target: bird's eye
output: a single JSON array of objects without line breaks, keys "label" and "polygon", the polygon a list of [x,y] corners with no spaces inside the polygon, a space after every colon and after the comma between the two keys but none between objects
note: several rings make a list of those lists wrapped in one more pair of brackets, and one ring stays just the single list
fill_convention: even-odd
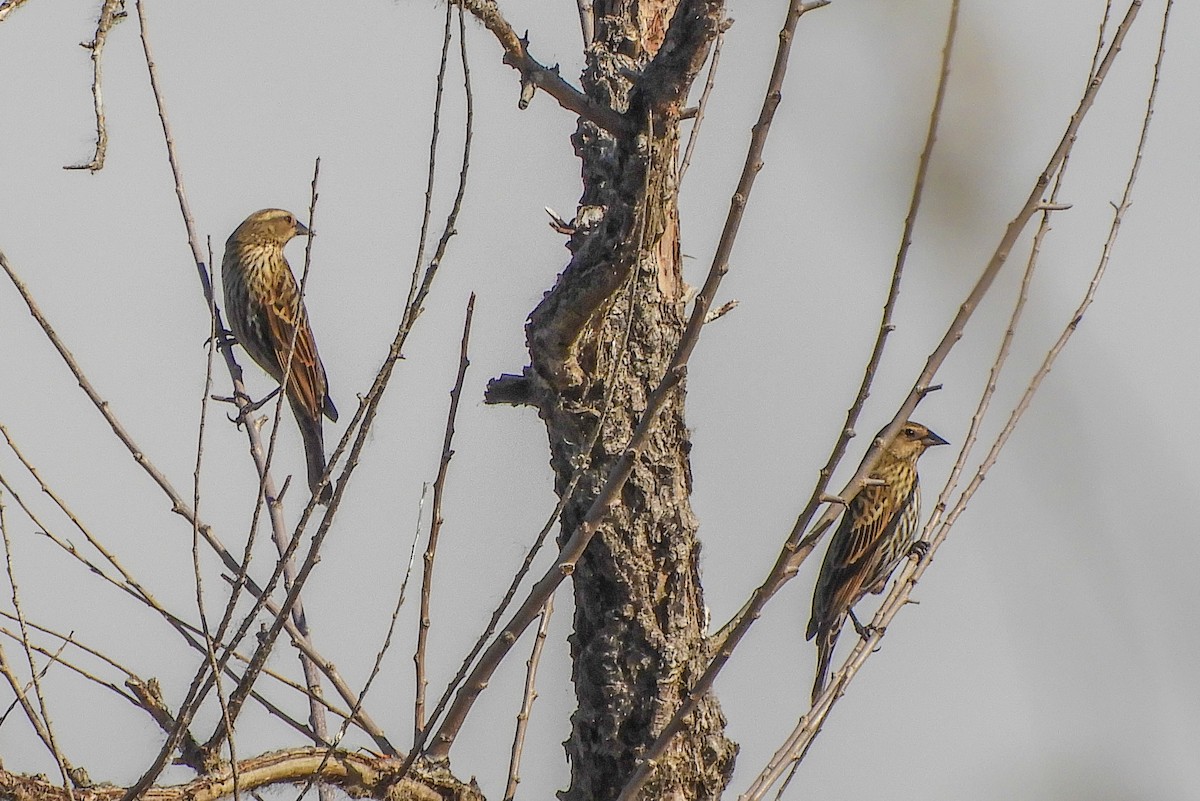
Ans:
[{"label": "bird's eye", "polygon": [[285,219],[288,225],[293,226],[295,225],[295,219],[293,215],[289,214]]},{"label": "bird's eye", "polygon": [[902,430],[903,435],[909,438],[913,438],[917,436],[917,431],[911,427],[907,427]]}]

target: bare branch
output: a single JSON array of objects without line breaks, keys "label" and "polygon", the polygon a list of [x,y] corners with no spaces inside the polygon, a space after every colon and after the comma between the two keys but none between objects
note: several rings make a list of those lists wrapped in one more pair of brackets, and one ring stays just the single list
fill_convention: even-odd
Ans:
[{"label": "bare branch", "polygon": [[[458,781],[445,766],[422,762],[414,766],[407,778],[401,774],[400,762],[339,749],[332,758],[327,758],[324,748],[299,748],[290,750],[265,753],[242,761],[237,768],[242,792],[251,792],[260,788],[291,785],[314,776],[318,781],[341,787],[353,797],[367,797],[381,800],[451,798],[461,801],[485,801],[477,786]],[[230,769],[223,767],[185,784],[149,788],[143,797],[147,801],[218,801],[232,794],[233,784]],[[68,793],[39,776],[27,777],[0,769],[0,798],[35,798],[44,801],[68,801]],[[127,789],[105,784],[98,784],[87,788],[90,801],[116,801],[128,793]]]},{"label": "bare branch", "polygon": [[[124,6],[125,0],[103,0],[93,40],[80,45],[89,51],[93,66],[92,92],[96,125],[96,143],[93,157],[89,163],[65,166],[64,169],[73,170],[86,169],[94,173],[103,168],[105,159],[108,139],[105,119],[101,85],[101,57],[106,41],[108,33],[114,25],[125,17]],[[0,9],[0,19],[6,13],[7,9]]]},{"label": "bare branch", "polygon": [[4,502],[0,497],[0,539],[3,543],[6,570],[11,592],[10,596],[19,626],[20,640],[30,672],[31,680],[40,713],[36,713],[19,683],[0,646],[0,670],[9,682],[29,721],[52,755],[59,769],[66,794],[73,801],[74,797],[70,772],[70,766],[58,746],[41,684],[41,675],[34,658],[17,582],[14,572],[12,546],[6,523]]},{"label": "bare branch", "polygon": [[705,323],[711,323],[720,319],[739,306],[741,302],[735,299],[727,302],[721,306],[709,312],[705,318]]},{"label": "bare branch", "polygon": [[460,359],[454,386],[450,393],[450,402],[437,475],[433,487],[433,501],[430,534],[423,560],[423,567],[417,647],[414,659],[416,670],[416,696],[414,714],[414,737],[418,737],[425,725],[426,653],[428,632],[431,624],[430,613],[433,572],[439,533],[443,520],[441,513],[446,479],[450,462],[454,454],[452,447],[456,419],[466,371],[469,365],[468,348],[476,294],[471,293],[466,310],[463,331],[460,346]]},{"label": "bare branch", "polygon": [[576,0],[580,19],[583,46],[585,50],[590,47],[594,40],[595,28],[593,0]]},{"label": "bare branch", "polygon": [[520,779],[520,763],[532,706],[537,696],[535,688],[537,670],[547,635],[549,624],[553,611],[553,596],[551,596],[542,611],[531,654],[528,661],[521,709],[518,715],[511,755],[504,801],[513,801]]},{"label": "bare branch", "polygon": [[[461,0],[462,6],[485,25],[494,35],[504,51],[503,63],[516,69],[520,73],[522,85],[541,89],[552,96],[563,108],[574,113],[619,136],[631,132],[633,124],[623,115],[608,107],[602,106],[563,79],[556,68],[546,68],[528,53],[528,39],[518,36],[501,12],[495,0]],[[525,107],[528,103],[526,98],[521,106]]]},{"label": "bare branch", "polygon": [[[192,524],[192,555],[193,577],[197,610],[203,635],[204,655],[214,679],[222,719],[228,728],[232,728],[227,698],[221,678],[222,672],[218,662],[204,601],[200,546],[201,540],[197,523]],[[199,513],[201,502],[201,476],[209,399],[212,391],[214,361],[217,340],[221,332],[217,331],[215,297],[208,295],[210,329],[206,352],[204,388],[201,393],[195,464],[193,475],[193,508]],[[169,734],[174,726],[174,721],[169,714],[163,714],[166,708],[156,681],[152,687],[146,686],[138,698],[143,698],[143,705]],[[180,748],[186,759],[193,758],[191,763],[199,772],[202,759],[198,745],[188,732]],[[231,738],[229,749],[231,765],[237,766],[237,757],[235,745]],[[208,262],[212,262],[211,236],[207,240]],[[236,767],[233,782],[237,788]]]},{"label": "bare branch", "polygon": [[0,22],[3,22],[12,11],[21,6],[27,1],[25,0],[0,0]]},{"label": "bare branch", "polygon": [[719,64],[721,50],[723,45],[725,32],[733,22],[727,19],[718,24],[718,30],[713,47],[708,73],[694,115],[687,115],[681,114],[681,118],[688,116],[695,117],[677,174],[676,181],[677,186],[681,185],[684,177],[690,165],[711,92],[715,84],[715,77]]},{"label": "bare branch", "polygon": [[[136,704],[136,700],[111,682],[106,681],[62,657],[62,653],[69,646],[73,646],[111,666],[128,676],[134,676],[131,672],[109,657],[94,649],[88,647],[76,639],[74,632],[64,635],[27,619],[26,625],[30,628],[58,639],[60,644],[57,650],[52,652],[48,649],[31,643],[32,649],[51,658],[41,672],[44,677],[51,665],[60,664],[84,678],[108,689],[120,696]],[[14,640],[19,641],[21,636],[6,629],[0,628],[4,634]],[[16,615],[0,610],[0,615],[10,620],[17,621]],[[0,715],[1,726],[7,711],[4,715]]]}]

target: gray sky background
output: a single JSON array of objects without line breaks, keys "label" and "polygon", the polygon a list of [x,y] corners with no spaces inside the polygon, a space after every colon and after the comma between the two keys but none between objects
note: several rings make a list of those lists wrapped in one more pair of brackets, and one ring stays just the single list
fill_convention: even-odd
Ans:
[{"label": "gray sky background", "polygon": [[[1100,294],[1010,444],[884,642],[831,717],[787,798],[1184,800],[1200,797],[1200,731],[1197,485],[1196,255],[1198,246],[1200,7],[1177,2],[1158,105],[1137,191]],[[803,19],[784,98],[721,298],[742,306],[706,330],[689,372],[689,414],[707,596],[714,622],[725,622],[763,577],[804,502],[850,402],[878,322],[934,89],[948,2],[839,1]],[[412,538],[422,483],[434,477],[467,293],[479,293],[471,360],[448,489],[431,636],[433,695],[457,667],[554,503],[543,428],[533,411],[483,406],[486,379],[525,365],[522,322],[567,260],[562,237],[547,228],[543,205],[571,218],[580,188],[569,137],[575,121],[543,94],[518,113],[516,80],[489,33],[467,22],[477,120],[469,194],[446,263],[407,350],[305,599],[318,646],[359,684],[384,633]],[[347,421],[385,354],[407,289],[419,228],[442,10],[435,2],[148,4],[150,32],[192,209],[218,260],[226,236],[251,210],[274,205],[305,213],[314,156],[323,159],[308,305],[336,402]],[[104,62],[110,158],[99,175],[62,170],[92,153],[89,40],[98,3],[29,2],[0,26],[0,245],[90,377],[152,460],[189,494],[208,331],[133,19],[112,31]],[[889,419],[1057,143],[1085,82],[1103,2],[965,3],[943,126],[892,339],[860,429],[867,434]],[[5,281],[0,283],[0,421],[92,529],[173,609],[194,613],[189,528],[117,443]],[[1147,93],[1163,4],[1148,1],[1080,137],[1062,199],[1074,207],[1056,216],[1023,327],[984,433],[992,435],[1080,299],[1125,180]],[[167,627],[54,549],[7,495],[3,498],[26,615],[107,650],[144,677],[157,676],[175,707],[198,662]],[[688,280],[698,285],[707,268],[759,104],[785,3],[734,1],[720,73],[681,201]],[[806,708],[815,650],[802,639],[818,558],[770,606],[717,684],[733,738],[743,745],[729,797],[743,790]],[[96,780],[133,782],[162,738],[144,714],[57,669],[46,683],[62,748]],[[1017,251],[916,417],[960,444],[1010,309],[1025,252]],[[561,748],[573,699],[564,647],[571,611],[564,595],[556,611],[526,752],[521,797],[548,798],[567,783]],[[500,798],[528,642],[483,695],[453,753],[454,768]],[[255,491],[244,436],[211,407],[200,513],[240,550]],[[501,0],[516,30],[530,29],[533,53],[574,82],[582,65],[575,3]],[[367,705],[401,745],[410,729],[416,596],[411,588],[398,639]],[[461,82],[450,77],[435,222],[446,213],[461,141]],[[0,730],[5,769],[52,773],[52,764],[15,712]],[[252,709],[239,727],[239,753],[298,744],[287,728]],[[81,543],[5,449],[0,471],[58,534]],[[949,472],[955,453],[939,448],[922,461],[927,504]],[[275,476],[303,465],[293,422],[285,419]],[[216,560],[205,554],[210,605],[223,598]],[[243,357],[251,391],[265,394],[271,384]],[[842,470],[848,476],[867,444],[859,437]],[[294,657],[281,647],[272,666],[293,672]],[[266,547],[256,553],[262,575],[274,561]],[[215,391],[229,389],[219,364]]]}]

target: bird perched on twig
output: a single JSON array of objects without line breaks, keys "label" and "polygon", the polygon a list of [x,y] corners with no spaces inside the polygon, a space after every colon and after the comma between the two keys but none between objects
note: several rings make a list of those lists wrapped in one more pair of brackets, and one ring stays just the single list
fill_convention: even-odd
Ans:
[{"label": "bird perched on twig", "polygon": [[[298,424],[306,452],[308,483],[314,494],[325,472],[322,415],[336,422],[338,414],[329,396],[326,372],[320,359],[297,283],[284,256],[283,248],[293,237],[310,235],[309,229],[291,213],[281,209],[263,209],[248,216],[228,238],[222,264],[223,295],[230,326],[237,340],[256,363],[282,385],[285,371],[289,373],[285,393]],[[327,485],[318,500],[327,504],[333,494]]]},{"label": "bird perched on twig", "polygon": [[817,638],[818,662],[812,696],[813,702],[824,689],[835,644],[847,616],[851,618],[862,637],[868,634],[853,615],[852,607],[868,593],[881,593],[894,569],[913,547],[919,523],[920,497],[916,460],[930,447],[948,442],[921,424],[909,421],[883,447],[878,462],[869,477],[873,482],[864,487],[851,501],[830,544],[820,570],[813,597],[812,616],[807,627],[806,639]]}]

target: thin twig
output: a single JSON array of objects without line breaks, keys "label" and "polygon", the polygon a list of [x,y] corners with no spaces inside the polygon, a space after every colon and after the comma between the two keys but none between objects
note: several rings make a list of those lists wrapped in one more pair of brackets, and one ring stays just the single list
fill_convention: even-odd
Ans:
[{"label": "thin twig", "polygon": [[[1168,2],[1164,18],[1160,48],[1141,138],[1122,201],[1118,207],[1097,269],[1080,305],[1034,377],[973,479],[933,537],[928,536],[936,524],[936,516],[926,524],[921,538],[931,543],[927,553],[919,560],[910,560],[901,570],[868,629],[872,634],[857,643],[842,669],[834,673],[829,684],[746,794],[740,797],[740,801],[757,798],[778,778],[796,753],[802,753],[811,745],[831,707],[844,692],[844,688],[876,649],[891,620],[910,600],[912,590],[956,519],[980,485],[1058,354],[1075,329],[1093,298],[1108,261],[1123,211],[1128,205],[1146,137],[1161,65],[1170,6]],[[1141,4],[1135,0],[1129,8],[1106,55],[1088,88],[1068,132],[1072,143],[1079,121],[1107,72]],[[1053,158],[1061,164],[1064,157]]]},{"label": "thin twig", "polygon": [[124,9],[125,0],[103,0],[93,40],[80,43],[82,47],[90,51],[90,55],[93,65],[93,80],[91,88],[93,99],[96,128],[96,142],[93,157],[89,163],[64,166],[68,170],[77,170],[86,169],[94,173],[103,168],[105,160],[108,140],[102,95],[101,58],[108,34],[112,27],[126,16]]},{"label": "thin twig", "polygon": [[1114,205],[1113,219],[1096,268],[1083,297],[1062,331],[1047,353],[990,449],[971,481],[941,524],[933,518],[926,527],[927,533],[936,526],[936,535],[932,538],[930,553],[913,572],[912,584],[919,578],[933,551],[943,542],[954,522],[982,483],[990,467],[994,465],[1000,452],[1060,353],[1077,328],[1094,299],[1111,257],[1125,212],[1131,207],[1133,189],[1137,179],[1147,140],[1165,54],[1165,46],[1173,0],[1166,0],[1152,80],[1136,151],[1120,201]]},{"label": "thin twig", "polygon": [[[617,135],[629,132],[630,124],[626,117],[609,107],[604,106],[571,85],[560,76],[557,66],[548,69],[529,54],[527,38],[519,36],[503,16],[495,0],[461,0],[462,5],[491,31],[504,50],[503,63],[516,69],[521,74],[521,86],[541,89],[550,95],[565,109]],[[524,92],[519,107],[524,108],[529,104]]]},{"label": "thin twig", "polygon": [[450,44],[452,40],[451,27],[453,2],[446,5],[442,46],[435,83],[435,93],[430,140],[428,165],[421,224],[409,291],[406,301],[406,310],[411,307],[418,290],[420,277],[432,214],[433,195],[435,186],[438,145],[440,140],[442,110]]},{"label": "thin twig", "polygon": [[[134,673],[111,657],[77,639],[74,633],[65,635],[31,620],[27,622],[28,627],[42,633],[59,640],[63,646],[70,645],[108,665],[128,677],[135,677]],[[16,622],[18,618],[14,614],[0,610],[0,616]],[[56,654],[62,651],[61,647]]]},{"label": "thin twig", "polygon": [[[88,680],[93,682],[114,692],[118,695],[136,704],[136,699],[110,682],[105,681],[62,658],[62,653],[69,645],[73,644],[73,639],[67,638],[62,640],[57,651],[51,652],[48,648],[30,643],[31,649],[48,657],[46,664],[40,669],[39,677],[44,678],[55,664],[60,665]],[[18,700],[14,699],[0,716],[0,728],[2,728],[8,716],[19,704]],[[0,626],[0,633],[17,642],[22,642],[20,634]],[[27,693],[33,686],[32,679],[24,685],[23,690]],[[15,619],[14,615],[3,613],[6,618]],[[30,627],[35,627],[30,623]]]},{"label": "thin twig", "polygon": [[[119,571],[124,581],[119,581],[82,555],[70,542],[54,534],[14,490],[4,477],[0,474],[0,486],[7,490],[26,515],[34,522],[38,532],[48,538],[70,556],[80,562],[92,573],[151,609],[180,634],[188,645],[203,654],[206,650],[203,631],[170,612],[116,560],[57,494],[43,480],[34,467],[12,439],[10,432],[0,423],[0,429],[10,448],[30,474],[39,484],[42,491],[51,497],[77,528]],[[304,649],[311,659],[324,668],[328,678],[338,686],[345,687],[333,666],[328,664],[308,643],[297,639],[294,631],[288,630],[296,647]],[[73,644],[106,661],[129,676],[134,675],[99,652],[89,649],[77,640],[71,640]],[[382,733],[364,714],[361,719],[356,718],[354,722],[374,737]],[[308,692],[273,671],[267,671],[271,677],[304,693]],[[256,694],[254,698],[275,714],[275,707]],[[57,637],[62,635],[30,623],[35,628]],[[343,712],[325,703],[326,708],[341,716]],[[227,675],[236,678],[232,670],[227,667],[223,670]],[[300,727],[300,731],[311,737],[311,732],[305,727]],[[236,652],[234,657],[243,661],[249,660]],[[346,693],[352,701],[354,696],[347,688]],[[251,592],[256,592],[258,587],[251,585]]]},{"label": "thin twig", "polygon": [[537,671],[539,664],[553,610],[553,594],[543,608],[530,657],[527,663],[526,677],[521,709],[518,714],[510,760],[504,801],[513,801],[520,780],[520,764],[532,706],[537,696],[535,687]]},{"label": "thin twig", "polygon": [[[162,604],[120,566],[113,556],[101,550],[120,571],[125,581],[118,581],[87,559],[69,542],[56,535],[38,518],[36,514],[12,488],[5,477],[0,474],[0,486],[7,490],[26,515],[33,521],[39,533],[45,536],[100,578],[156,612],[175,630],[180,634],[188,645],[202,654],[206,652],[202,631],[165,609]],[[41,486],[44,492],[51,496],[72,521],[97,548],[102,548],[98,541],[57,495],[42,480],[35,469],[17,447],[4,427],[0,425],[10,447]],[[103,660],[130,676],[134,674],[101,653],[85,646],[77,640],[69,640],[73,644]],[[294,727],[293,721],[278,712],[278,708],[256,693],[255,700]],[[356,724],[373,734],[378,728],[372,728],[370,720],[364,716],[362,720],[356,719]],[[273,678],[307,694],[305,689],[296,686],[277,673],[268,672]],[[63,639],[63,635],[30,623],[31,627]],[[238,678],[232,670],[225,666],[224,671],[229,677]],[[312,732],[301,725],[298,730],[310,737]],[[310,657],[319,661],[321,656],[310,649]],[[185,759],[185,763],[200,770],[199,762],[192,763]],[[331,670],[331,681],[336,681],[336,671]],[[235,657],[243,661],[249,660],[245,657],[235,653]],[[335,713],[341,715],[340,710],[329,707]],[[0,615],[8,615],[0,610]]]},{"label": "thin twig", "polygon": [[414,657],[416,676],[416,692],[414,716],[414,737],[418,737],[425,724],[426,654],[428,632],[431,625],[430,611],[434,564],[439,535],[443,519],[441,513],[448,468],[454,453],[452,449],[456,418],[466,372],[469,365],[468,348],[476,295],[472,291],[466,309],[463,330],[460,346],[460,358],[454,386],[450,393],[450,402],[437,475],[433,487],[433,500],[429,538],[423,561],[419,622],[416,651]]},{"label": "thin twig", "polygon": [[8,680],[35,730],[52,755],[61,775],[64,790],[70,798],[74,799],[69,766],[57,743],[40,679],[40,673],[34,657],[13,566],[12,546],[5,519],[5,506],[0,496],[0,537],[3,543],[6,569],[11,591],[10,596],[19,627],[20,639],[30,672],[31,679],[40,714],[36,714],[7,661],[0,649],[0,667]]},{"label": "thin twig", "polygon": [[2,0],[0,3],[0,22],[3,22],[12,11],[24,4],[27,0]]},{"label": "thin twig", "polygon": [[580,21],[583,47],[585,51],[589,48],[594,40],[595,26],[593,4],[593,0],[576,0]]},{"label": "thin twig", "polygon": [[[145,684],[136,674],[107,655],[81,641],[73,635],[65,635],[29,620],[29,627],[59,640],[63,643],[58,652],[52,654],[47,650],[34,645],[36,651],[52,656],[54,660],[82,676],[113,691],[140,708],[146,709],[139,699],[129,695],[113,684],[60,657],[59,653],[68,645],[72,646],[110,666],[126,676],[126,686],[136,683]],[[304,726],[281,714],[277,707],[256,695],[256,699],[270,711],[307,737],[311,737],[311,732]],[[285,685],[303,694],[307,689],[272,671],[267,671],[270,676]],[[328,710],[344,718],[345,712],[327,704]],[[185,748],[185,764],[199,771],[203,767],[186,760]],[[192,639],[188,643],[198,650],[203,651],[203,646]],[[0,615],[15,621],[15,616],[0,609]],[[237,678],[233,671],[227,668],[225,674]],[[244,662],[247,658],[239,654],[234,656]],[[16,635],[3,630],[9,636],[16,639]]]},{"label": "thin twig", "polygon": [[[407,588],[414,566],[417,546],[420,538],[421,518],[429,485],[424,484],[417,517],[417,524],[411,544],[406,569],[383,643],[376,653],[371,671],[361,691],[351,706],[350,713],[345,716],[337,734],[330,742],[322,761],[314,772],[314,776],[322,771],[330,759],[334,758],[337,748],[341,743],[347,732],[350,724],[358,714],[365,699],[381,669],[383,660],[390,648],[401,610],[407,597]],[[297,795],[297,801],[302,800],[315,779],[310,778]]]},{"label": "thin twig", "polygon": [[[1043,242],[1050,230],[1051,211],[1069,210],[1070,205],[1057,202],[1070,165],[1070,152],[1055,175],[1052,190],[1046,202],[1041,204],[1042,216],[1033,237],[1029,256],[1010,318],[985,384],[954,463],[934,505],[927,531],[932,529],[941,518],[950,497],[957,488],[960,477],[972,452],[984,419],[996,390],[1027,301],[1032,280],[1038,264]],[[1103,35],[1109,21],[1112,3],[1107,1],[1101,20],[1098,36],[1087,76],[1088,83],[1092,80],[1094,71],[1104,52]]]},{"label": "thin twig", "polygon": [[754,127],[744,167],[705,283],[696,296],[692,313],[672,360],[659,384],[649,396],[641,420],[588,511],[561,549],[554,566],[538,581],[513,617],[484,653],[449,709],[428,750],[431,759],[445,758],[471,707],[516,639],[533,621],[548,598],[574,568],[629,476],[656,423],[658,413],[683,379],[717,290],[729,267],[729,259],[755,179],[762,166],[762,154],[775,110],[781,99],[781,88],[792,34],[799,16],[799,2],[793,2],[781,38],[781,45],[759,119]]},{"label": "thin twig", "polygon": [[[451,20],[451,4],[446,4],[446,14],[442,37],[442,57],[438,62],[437,90],[433,103],[433,129],[430,140],[430,157],[425,186],[425,208],[421,218],[421,232],[416,249],[416,259],[413,265],[413,282],[409,288],[406,309],[412,308],[418,285],[421,263],[425,256],[425,244],[432,213],[434,177],[437,173],[437,153],[445,85],[446,67],[450,62]],[[428,615],[433,567],[433,549],[436,548],[439,510],[434,508],[430,531],[430,543],[426,549],[421,579],[421,603],[414,659],[416,674],[416,694],[413,717],[414,737],[419,737],[421,729],[425,727],[425,690],[428,683],[425,674],[425,645],[428,627]],[[445,442],[438,470],[439,478],[449,463],[449,442]],[[451,394],[451,415],[457,410],[457,397]],[[452,420],[446,423],[446,440],[452,432]],[[460,361],[460,374],[464,368],[465,350]],[[466,41],[460,40],[461,47],[466,45]],[[466,341],[461,346],[466,349]]]},{"label": "thin twig", "polygon": [[[309,640],[300,636],[284,615],[285,627],[293,646],[304,653],[320,667],[322,672],[346,704],[353,707],[357,702],[358,696],[341,675],[334,664],[322,656],[313,646]],[[326,709],[343,718],[350,717],[357,726],[370,736],[385,755],[394,755],[398,752],[387,739],[381,727],[365,712],[360,710],[352,715],[336,708],[323,698],[317,699]],[[262,605],[275,619],[279,619],[281,605],[267,596]],[[236,658],[249,665],[251,658],[240,654],[235,654]],[[262,672],[279,679],[281,678],[263,666]],[[306,688],[286,682],[294,688],[306,693]],[[252,593],[258,592],[257,588],[249,587]],[[232,577],[226,577],[228,581],[232,582]]]},{"label": "thin twig", "polygon": [[690,165],[711,92],[715,83],[715,77],[718,66],[725,33],[732,21],[727,19],[722,22],[713,46],[710,64],[705,83],[698,104],[683,156],[677,174],[676,183],[677,187],[682,184],[684,177]]},{"label": "thin twig", "polygon": [[[200,546],[201,540],[197,524],[193,521],[192,548],[193,576],[198,615],[203,636],[204,650],[209,669],[213,675],[221,716],[228,727],[233,726],[229,714],[228,702],[214,646],[214,638],[209,624],[204,601]],[[217,341],[219,333],[216,327],[216,313],[215,298],[211,294],[208,298],[210,328],[206,351],[204,386],[200,398],[200,410],[197,435],[196,456],[193,478],[193,507],[199,516],[201,504],[201,474],[209,399],[212,393],[213,369]],[[229,745],[229,757],[233,772],[234,796],[239,797],[239,784],[236,766],[237,758],[235,743],[231,737]],[[212,263],[211,236],[206,241],[209,263]],[[248,562],[242,563],[248,567]]]},{"label": "thin twig", "polygon": [[1112,0],[1106,0],[1104,9],[1098,29],[1097,39],[1091,66],[1089,73],[1089,78],[1094,74],[1099,63],[1103,50],[1105,33],[1111,20]]}]

